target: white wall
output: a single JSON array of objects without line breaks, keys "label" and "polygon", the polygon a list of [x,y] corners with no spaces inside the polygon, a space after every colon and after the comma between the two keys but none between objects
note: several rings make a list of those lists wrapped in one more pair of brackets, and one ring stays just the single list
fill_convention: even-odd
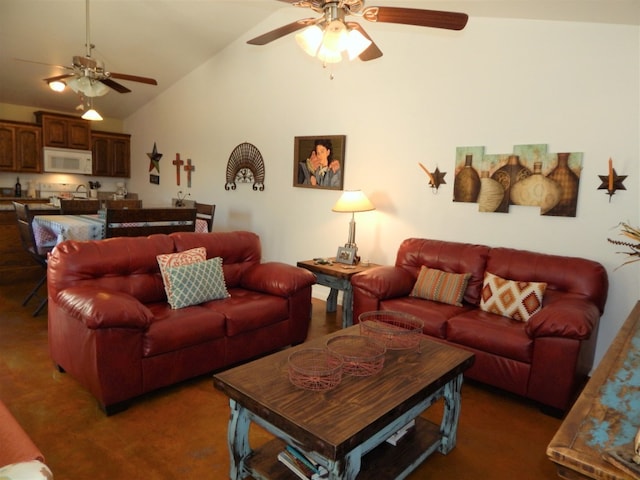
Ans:
[{"label": "white wall", "polygon": [[[196,167],[190,192],[193,199],[217,204],[214,230],[248,229],[262,237],[264,259],[293,263],[301,259],[334,255],[338,246],[346,241],[349,216],[330,212],[340,192],[292,188],[294,136],[346,134],[345,189],[364,189],[378,210],[357,215],[357,238],[362,256],[380,264],[392,264],[400,241],[412,236],[481,243],[591,258],[604,264],[610,275],[609,301],[601,323],[596,360],[600,359],[638,297],[638,265],[615,270],[625,259],[606,238],[618,236],[616,226],[620,220],[638,224],[639,94],[639,42],[637,26],[473,18],[462,33],[393,25],[363,24],[385,54],[380,60],[339,65],[330,72],[298,49],[292,35],[263,47],[248,46],[243,41],[301,17],[296,9],[284,9],[263,22],[261,26],[193,72],[154,101],[126,120],[124,130],[132,134],[132,178],[128,189],[140,193],[145,202],[163,203],[185,188],[184,171],[180,188],[175,181],[174,155],[192,159]],[[451,202],[456,146],[485,146],[487,153],[509,153],[516,144],[548,143],[549,151],[584,151],[577,218],[541,217],[536,207],[511,207],[509,214],[479,213],[476,205]],[[234,148],[246,140],[261,151],[266,165],[265,192],[256,192],[243,183],[234,191],[224,191],[227,159]],[[617,192],[610,202],[597,175],[605,175],[610,156],[619,175],[627,175],[626,190]],[[148,183],[148,156],[155,141],[162,154],[160,187]],[[418,163],[447,172],[446,183],[434,196]]]}]

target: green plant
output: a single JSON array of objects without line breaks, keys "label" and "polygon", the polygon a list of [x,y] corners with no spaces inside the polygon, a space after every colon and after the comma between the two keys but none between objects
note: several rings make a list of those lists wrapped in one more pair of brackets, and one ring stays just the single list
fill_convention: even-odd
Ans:
[{"label": "green plant", "polygon": [[622,252],[618,252],[632,257],[617,268],[619,268],[623,266],[640,260],[640,229],[633,227],[627,223],[621,222],[619,225],[621,229],[621,235],[633,240],[634,242],[621,241],[609,239],[606,240],[613,244],[627,247],[632,251]]}]

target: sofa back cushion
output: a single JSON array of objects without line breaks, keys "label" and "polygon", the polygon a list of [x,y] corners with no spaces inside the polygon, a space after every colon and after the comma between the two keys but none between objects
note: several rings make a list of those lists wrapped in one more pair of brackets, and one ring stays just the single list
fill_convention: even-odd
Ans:
[{"label": "sofa back cushion", "polygon": [[597,306],[602,315],[608,292],[608,279],[606,269],[597,262],[582,258],[554,255],[500,247],[490,249],[486,270],[503,278],[532,282],[543,282],[547,284],[547,291],[565,292],[578,295],[587,298]]},{"label": "sofa back cushion", "polygon": [[117,237],[105,240],[81,242],[75,241],[66,241],[56,247],[49,258],[47,274],[49,293],[52,298],[56,297],[59,291],[71,286],[90,286],[124,292],[133,296],[143,303],[161,302],[166,300],[165,292],[156,257],[160,254],[175,252],[173,240],[168,235],[153,235],[148,237]]},{"label": "sofa back cushion", "polygon": [[221,256],[226,286],[230,289],[239,286],[244,272],[261,261],[261,243],[258,235],[252,232],[242,231],[232,232],[213,232],[207,233],[185,232],[178,232],[170,235],[174,242],[177,251],[183,251],[202,246],[206,248],[208,259]]},{"label": "sofa back cushion", "polygon": [[426,239],[410,238],[403,241],[398,250],[395,266],[408,270],[416,280],[422,266],[451,273],[464,274],[471,273],[463,301],[475,305],[479,304],[486,263],[489,251],[489,247],[481,245]]}]

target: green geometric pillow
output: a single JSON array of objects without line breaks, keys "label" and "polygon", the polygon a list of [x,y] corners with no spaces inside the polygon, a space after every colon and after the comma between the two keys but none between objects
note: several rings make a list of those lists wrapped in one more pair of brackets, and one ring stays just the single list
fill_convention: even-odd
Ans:
[{"label": "green geometric pillow", "polygon": [[172,309],[178,309],[193,305],[197,305],[210,300],[221,299],[229,297],[224,278],[222,266],[222,258],[216,257],[206,261],[166,268],[169,286],[168,293],[168,301]]}]

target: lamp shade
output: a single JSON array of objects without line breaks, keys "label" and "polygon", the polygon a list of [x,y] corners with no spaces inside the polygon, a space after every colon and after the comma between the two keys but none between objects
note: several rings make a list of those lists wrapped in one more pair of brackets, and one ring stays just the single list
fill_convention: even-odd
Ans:
[{"label": "lamp shade", "polygon": [[104,119],[103,118],[97,111],[92,108],[86,112],[80,117],[86,120],[95,121],[101,121]]},{"label": "lamp shade", "polygon": [[361,212],[375,210],[374,206],[367,197],[361,190],[345,190],[339,199],[333,207],[331,211],[345,213]]}]

